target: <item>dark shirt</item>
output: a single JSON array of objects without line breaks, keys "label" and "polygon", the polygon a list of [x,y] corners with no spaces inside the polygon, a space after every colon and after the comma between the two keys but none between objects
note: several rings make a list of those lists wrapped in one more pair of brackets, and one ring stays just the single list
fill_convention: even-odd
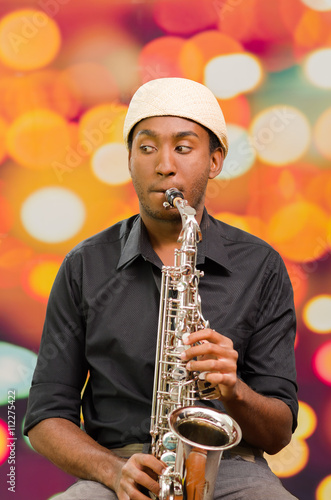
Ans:
[{"label": "dark shirt", "polygon": [[[162,262],[152,248],[145,228],[139,216],[133,216],[84,241],[67,255],[56,278],[49,300],[38,360],[31,387],[25,425],[25,433],[44,418],[61,417],[80,425],[80,408],[82,403],[85,430],[97,441],[108,448],[120,447],[133,442],[145,442],[150,440],[149,432],[154,371]],[[205,211],[201,225],[203,240],[198,245],[197,268],[205,271],[199,285],[203,315],[210,323],[211,328],[232,339],[238,354],[238,376],[258,393],[283,400],[290,408],[293,415],[293,431],[297,424],[296,376],[294,355],[295,317],[291,284],[283,262],[278,253],[262,240],[211,217]],[[208,404],[223,409],[219,400]],[[81,394],[89,371],[90,375],[81,400]]]}]

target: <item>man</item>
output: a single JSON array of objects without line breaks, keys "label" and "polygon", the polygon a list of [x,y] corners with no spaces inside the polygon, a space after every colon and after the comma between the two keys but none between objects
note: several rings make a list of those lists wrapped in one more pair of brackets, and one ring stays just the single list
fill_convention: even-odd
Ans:
[{"label": "man", "polygon": [[[81,479],[57,499],[147,499],[146,489],[156,494],[160,491],[157,477],[164,469],[164,464],[149,453],[149,425],[152,396],[161,267],[174,264],[174,251],[182,224],[177,208],[164,209],[165,191],[172,187],[178,188],[195,211],[202,233],[202,241],[198,246],[197,267],[206,273],[199,283],[203,314],[210,322],[212,327],[190,334],[183,359],[189,363],[189,369],[207,373],[206,380],[219,386],[221,398],[208,404],[227,412],[242,428],[243,441],[237,448],[224,454],[216,481],[215,498],[262,500],[293,499],[271,472],[262,456],[264,451],[272,455],[287,445],[296,426],[297,408],[294,356],[295,318],[291,285],[281,258],[267,243],[210,217],[204,207],[207,182],[220,174],[228,146],[226,128],[222,112],[213,94],[201,84],[183,79],[169,78],[151,81],[138,89],[130,104],[124,127],[124,137],[129,149],[129,170],[139,199],[140,215],[121,222],[77,246],[66,258],[55,281],[50,297],[37,365],[31,389],[25,427],[34,448],[64,470]],[[85,431],[79,428],[82,403]],[[81,393],[89,371],[89,379],[81,399]]]}]

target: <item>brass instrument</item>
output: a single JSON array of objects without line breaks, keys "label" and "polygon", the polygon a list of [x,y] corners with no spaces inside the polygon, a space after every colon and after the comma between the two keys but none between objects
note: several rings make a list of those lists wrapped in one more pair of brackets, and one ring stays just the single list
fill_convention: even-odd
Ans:
[{"label": "brass instrument", "polygon": [[212,500],[219,463],[224,451],[238,444],[241,439],[241,429],[233,419],[224,413],[201,406],[194,406],[198,400],[219,398],[218,388],[205,381],[203,374],[187,370],[185,362],[180,359],[181,352],[188,347],[183,344],[183,335],[209,327],[209,323],[203,318],[198,290],[199,279],[204,274],[196,269],[197,251],[197,244],[202,238],[200,228],[195,218],[196,210],[189,206],[182,193],[173,187],[165,192],[166,201],[163,206],[177,208],[182,218],[182,229],[178,240],[181,244],[181,248],[175,250],[174,266],[163,266],[154,383],[150,433],[152,437],[152,454],[167,464],[166,472],[159,477],[160,491],[159,500]]}]

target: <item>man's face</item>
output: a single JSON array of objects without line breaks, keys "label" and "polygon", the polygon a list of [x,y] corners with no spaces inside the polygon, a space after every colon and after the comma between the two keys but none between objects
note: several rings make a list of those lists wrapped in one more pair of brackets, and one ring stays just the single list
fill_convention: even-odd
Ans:
[{"label": "man's face", "polygon": [[195,208],[197,212],[202,213],[208,179],[216,176],[221,171],[223,159],[220,149],[210,154],[208,131],[195,122],[177,117],[166,116],[147,118],[138,123],[134,130],[132,140],[132,148],[129,154],[129,167],[134,187],[139,198],[141,214],[154,219],[165,220],[174,220],[180,217],[176,209],[165,210],[163,206],[165,199],[165,191],[173,186],[180,190],[190,205]]}]

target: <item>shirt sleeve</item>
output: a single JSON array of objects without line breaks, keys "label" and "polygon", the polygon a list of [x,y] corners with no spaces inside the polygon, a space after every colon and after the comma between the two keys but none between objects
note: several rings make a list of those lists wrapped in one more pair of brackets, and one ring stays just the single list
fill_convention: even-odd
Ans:
[{"label": "shirt sleeve", "polygon": [[29,397],[24,429],[25,434],[38,423],[45,419],[58,417],[67,419],[79,426],[80,422],[81,392],[87,377],[88,367],[85,358],[85,321],[83,307],[80,295],[80,280],[72,269],[71,260],[68,255],[62,265],[55,280],[49,299],[37,362],[32,381]]},{"label": "shirt sleeve", "polygon": [[255,391],[266,396],[273,397],[283,400],[291,409],[293,416],[293,432],[296,428],[298,409],[296,375],[294,346],[296,331],[296,319],[292,286],[284,263],[278,253],[272,252],[264,276],[259,299],[256,308],[255,330],[247,347],[243,375],[245,382]]}]

